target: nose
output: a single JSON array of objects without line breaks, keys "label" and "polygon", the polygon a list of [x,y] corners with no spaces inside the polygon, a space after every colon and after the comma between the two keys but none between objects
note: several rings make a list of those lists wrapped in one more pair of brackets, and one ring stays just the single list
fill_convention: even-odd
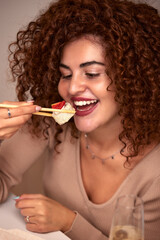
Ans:
[{"label": "nose", "polygon": [[72,77],[70,81],[69,87],[69,91],[70,95],[74,95],[84,92],[86,88],[87,88],[85,78],[84,80],[83,76],[79,75],[74,74],[76,75],[72,75]]}]

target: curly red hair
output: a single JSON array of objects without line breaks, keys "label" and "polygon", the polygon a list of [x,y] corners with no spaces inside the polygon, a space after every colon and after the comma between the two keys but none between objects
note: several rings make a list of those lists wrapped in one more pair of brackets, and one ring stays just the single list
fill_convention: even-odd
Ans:
[{"label": "curly red hair", "polygon": [[[103,44],[106,58],[109,64],[106,70],[111,79],[111,84],[114,83],[115,89],[115,101],[119,104],[120,108],[119,113],[122,119],[123,130],[118,138],[124,143],[124,147],[128,146],[130,150],[130,156],[134,156],[138,155],[140,148],[152,142],[160,142],[160,39],[160,18],[156,9],[146,4],[136,4],[132,2],[124,0],[61,0],[51,4],[48,10],[43,13],[34,21],[30,22],[26,29],[18,32],[16,42],[10,45],[11,56],[10,63],[14,80],[17,81],[17,95],[19,100],[27,100],[30,95],[35,101],[35,103],[45,107],[50,107],[51,103],[62,100],[58,92],[57,88],[60,77],[59,66],[61,55],[65,44],[70,41],[85,35],[100,36]],[[45,133],[52,123],[52,118],[48,124],[44,119],[36,117],[32,118],[32,129],[36,135],[39,133],[41,128]],[[61,126],[56,126],[57,132],[56,138],[58,142],[58,133],[62,131]],[[70,121],[73,127],[74,122]],[[73,132],[75,133],[75,127]]]}]

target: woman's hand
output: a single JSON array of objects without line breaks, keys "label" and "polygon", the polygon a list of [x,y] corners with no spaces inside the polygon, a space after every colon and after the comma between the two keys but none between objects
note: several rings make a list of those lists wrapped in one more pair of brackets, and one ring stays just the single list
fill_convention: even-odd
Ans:
[{"label": "woman's hand", "polygon": [[9,138],[13,135],[14,135],[17,130],[24,124],[28,121],[34,112],[39,111],[41,107],[35,105],[34,106],[32,101],[30,102],[14,102],[4,101],[6,102],[2,102],[2,104],[15,105],[17,105],[17,108],[8,108],[10,109],[4,108],[0,108],[0,140],[3,140]]},{"label": "woman's hand", "polygon": [[21,210],[20,211],[25,220],[27,230],[35,232],[43,233],[56,231],[60,231],[64,232],[70,229],[71,226],[74,220],[76,213],[65,207],[60,204],[52,199],[51,199],[40,194],[22,194],[20,198],[16,200],[16,207]]}]

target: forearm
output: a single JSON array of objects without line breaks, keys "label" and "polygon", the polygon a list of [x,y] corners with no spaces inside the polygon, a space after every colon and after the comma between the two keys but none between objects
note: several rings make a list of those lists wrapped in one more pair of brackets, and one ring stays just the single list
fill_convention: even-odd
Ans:
[{"label": "forearm", "polygon": [[23,175],[35,161],[39,159],[44,153],[47,148],[47,141],[40,140],[34,139],[28,134],[17,133],[16,135],[9,139],[4,141],[1,145],[0,150],[0,202],[4,201],[7,197],[8,193],[12,187],[20,183]]}]

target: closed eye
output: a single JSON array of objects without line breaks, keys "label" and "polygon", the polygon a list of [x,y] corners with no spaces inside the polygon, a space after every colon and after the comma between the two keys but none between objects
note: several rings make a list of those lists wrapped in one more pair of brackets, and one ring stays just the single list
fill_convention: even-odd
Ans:
[{"label": "closed eye", "polygon": [[85,75],[89,78],[94,78],[100,76],[100,73],[85,73]]},{"label": "closed eye", "polygon": [[72,74],[68,74],[70,75],[61,75],[61,78],[64,79],[70,79],[72,76]]}]

